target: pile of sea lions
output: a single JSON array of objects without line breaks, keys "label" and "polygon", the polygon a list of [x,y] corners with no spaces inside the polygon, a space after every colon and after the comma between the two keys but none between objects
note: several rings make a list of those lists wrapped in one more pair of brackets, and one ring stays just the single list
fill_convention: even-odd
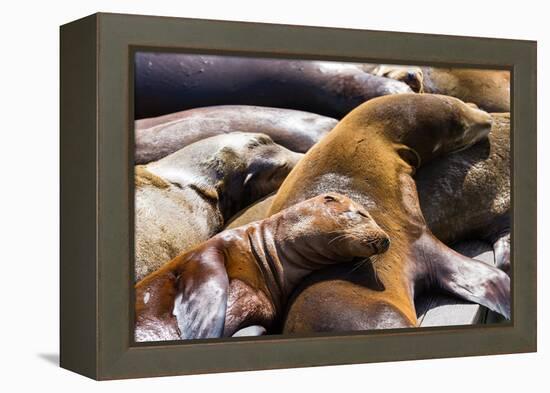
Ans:
[{"label": "pile of sea lions", "polygon": [[[224,56],[139,52],[135,59],[135,338],[136,342],[322,332],[343,332],[419,326],[415,300],[428,293],[444,293],[479,304],[507,319],[511,319],[510,262],[510,84],[508,71],[254,58]],[[470,242],[492,244],[494,265],[471,258],[452,249]]]}]

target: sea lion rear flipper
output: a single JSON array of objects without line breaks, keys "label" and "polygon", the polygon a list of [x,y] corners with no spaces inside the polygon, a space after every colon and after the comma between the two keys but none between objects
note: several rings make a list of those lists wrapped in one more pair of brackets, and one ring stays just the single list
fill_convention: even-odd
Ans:
[{"label": "sea lion rear flipper", "polygon": [[225,321],[229,284],[224,262],[224,255],[219,250],[212,248],[204,251],[196,258],[186,263],[178,281],[177,293],[175,299],[173,313],[176,318],[181,338],[186,339],[215,338],[222,337]]},{"label": "sea lion rear flipper", "polygon": [[479,261],[469,258],[457,253],[450,249],[446,249],[440,260],[437,267],[437,281],[441,288],[457,296],[484,306],[510,319],[510,303],[511,299],[510,288],[510,279],[503,271]]}]

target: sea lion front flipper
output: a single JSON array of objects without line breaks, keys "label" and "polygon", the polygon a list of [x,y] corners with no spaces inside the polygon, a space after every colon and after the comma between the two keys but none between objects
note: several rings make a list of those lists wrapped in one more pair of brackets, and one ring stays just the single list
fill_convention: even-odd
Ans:
[{"label": "sea lion front flipper", "polygon": [[510,279],[502,270],[458,253],[446,246],[430,234],[425,234],[421,239],[423,256],[429,261],[428,270],[431,280],[441,289],[466,300],[480,304],[510,319],[510,306],[511,302]]},{"label": "sea lion front flipper", "polygon": [[462,298],[482,305],[510,319],[510,304],[511,300],[510,287],[510,278],[502,271],[485,263],[464,256],[448,248],[434,258],[436,265],[437,282],[442,289]]},{"label": "sea lion front flipper", "polygon": [[197,257],[186,262],[178,280],[177,293],[174,302],[173,314],[176,318],[181,338],[186,339],[217,338],[222,337],[224,328],[228,294],[229,282],[225,266],[223,253],[213,247],[203,251]]}]

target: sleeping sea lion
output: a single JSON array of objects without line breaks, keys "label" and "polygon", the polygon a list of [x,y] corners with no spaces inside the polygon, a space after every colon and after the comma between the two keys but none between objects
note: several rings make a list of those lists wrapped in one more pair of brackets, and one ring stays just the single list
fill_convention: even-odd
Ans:
[{"label": "sleeping sea lion", "polygon": [[431,93],[449,95],[474,104],[489,112],[510,112],[510,71],[466,68],[452,68],[424,67],[400,65],[384,65],[362,65],[363,69],[373,74],[397,80],[408,84],[413,91],[421,93]]},{"label": "sleeping sea lion", "polygon": [[[506,113],[492,113],[493,123],[489,136],[471,147],[439,158],[421,167],[414,176],[422,212],[428,227],[437,238],[448,245],[461,241],[480,239],[488,242],[493,245],[497,267],[509,274],[510,266],[510,115]],[[273,194],[256,202],[239,213],[227,223],[227,228],[237,227],[266,217],[275,195]]]},{"label": "sleeping sea lion", "polygon": [[474,103],[482,109],[489,112],[510,112],[510,72],[503,70],[491,70],[459,68],[444,68],[422,67],[423,79],[423,92],[449,95],[460,99],[466,102]]},{"label": "sleeping sea lion", "polygon": [[138,52],[135,56],[135,119],[158,116],[186,109],[207,106],[230,104],[235,105],[255,105],[302,110],[340,119],[355,107],[372,98],[384,95],[400,93],[410,93],[411,89],[404,83],[391,79],[372,75],[363,71],[358,64],[341,62],[240,57],[231,56],[143,52]]},{"label": "sleeping sea lion", "polygon": [[244,330],[251,329],[260,334],[268,332],[280,318],[287,298],[298,282],[311,272],[339,262],[361,261],[388,248],[390,242],[386,234],[378,226],[363,207],[346,197],[335,193],[327,193],[297,204],[267,219],[231,230],[224,231],[193,249],[177,257],[157,271],[146,277],[135,286],[136,301],[135,310],[136,320],[135,341],[151,341],[227,337],[235,334],[242,335]]},{"label": "sleeping sea lion", "polygon": [[510,281],[508,276],[500,270],[454,252],[431,234],[422,215],[412,174],[417,167],[437,157],[472,145],[487,136],[491,127],[491,115],[452,97],[427,94],[411,94],[381,97],[367,102],[350,113],[324,138],[309,151],[283,182],[270,209],[272,214],[319,193],[338,192],[348,196],[363,205],[392,240],[392,244],[386,253],[375,258],[376,280],[384,289],[375,286],[372,279],[361,279],[363,273],[353,274],[354,281],[350,280],[349,267],[340,266],[326,269],[319,281],[301,288],[289,309],[286,326],[288,332],[344,331],[394,327],[409,327],[418,326],[414,302],[415,295],[429,288],[438,288],[464,299],[479,303],[510,318]]},{"label": "sleeping sea lion", "polygon": [[245,206],[276,190],[302,155],[288,150],[274,143],[267,135],[235,132],[211,137],[192,144],[160,160],[144,166],[135,166],[135,276],[137,281],[157,269],[183,251],[209,238],[221,230],[228,219]]},{"label": "sleeping sea lion", "polygon": [[337,120],[328,117],[306,112],[286,109],[241,105],[225,105],[192,109],[154,118],[144,119],[135,122],[135,163],[142,164],[159,159],[194,142],[208,137],[235,131],[248,132],[259,132],[269,135],[274,142],[296,152],[305,152],[324,135],[336,125]]}]

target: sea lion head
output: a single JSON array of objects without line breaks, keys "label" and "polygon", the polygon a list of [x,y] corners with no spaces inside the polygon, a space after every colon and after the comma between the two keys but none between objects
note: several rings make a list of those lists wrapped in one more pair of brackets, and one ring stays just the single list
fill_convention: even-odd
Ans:
[{"label": "sea lion head", "polygon": [[442,154],[459,151],[467,148],[486,138],[489,134],[491,129],[493,120],[490,114],[480,109],[474,103],[466,103],[456,98],[448,96],[439,96],[447,106],[454,108],[454,116],[451,116],[449,128],[445,130],[444,141],[440,147]]},{"label": "sea lion head", "polygon": [[492,117],[486,112],[453,97],[433,94],[400,94],[375,98],[352,111],[342,122],[353,128],[376,128],[378,134],[383,134],[386,141],[394,146],[406,161],[410,161],[411,166],[416,167],[437,157],[467,148],[487,137],[491,129]]},{"label": "sea lion head", "polygon": [[311,252],[330,257],[334,262],[342,260],[350,260],[357,257],[363,258],[385,252],[391,243],[388,236],[378,225],[364,207],[344,195],[330,192],[322,194],[293,206],[285,210],[284,218],[281,222],[281,231],[286,240],[291,242],[294,247],[299,247],[303,256]]},{"label": "sea lion head", "polygon": [[303,154],[291,151],[280,145],[274,143],[270,137],[264,134],[246,133],[247,141],[235,152],[244,162],[241,185],[244,189],[244,194],[253,195],[255,200],[276,190],[301,158]]},{"label": "sea lion head", "polygon": [[277,190],[290,171],[292,170],[303,154],[291,151],[282,146],[277,144],[267,135],[259,133],[232,132],[223,136],[229,141],[215,156],[215,160],[222,162],[218,167],[223,168],[223,175],[218,177],[224,179],[218,184],[222,194],[226,196],[222,204],[222,209],[229,212],[229,216],[260,198]]},{"label": "sea lion head", "polygon": [[400,81],[406,83],[414,92],[419,93],[423,93],[423,73],[420,67],[411,66],[389,65],[379,65],[371,72],[375,75],[381,76]]}]

